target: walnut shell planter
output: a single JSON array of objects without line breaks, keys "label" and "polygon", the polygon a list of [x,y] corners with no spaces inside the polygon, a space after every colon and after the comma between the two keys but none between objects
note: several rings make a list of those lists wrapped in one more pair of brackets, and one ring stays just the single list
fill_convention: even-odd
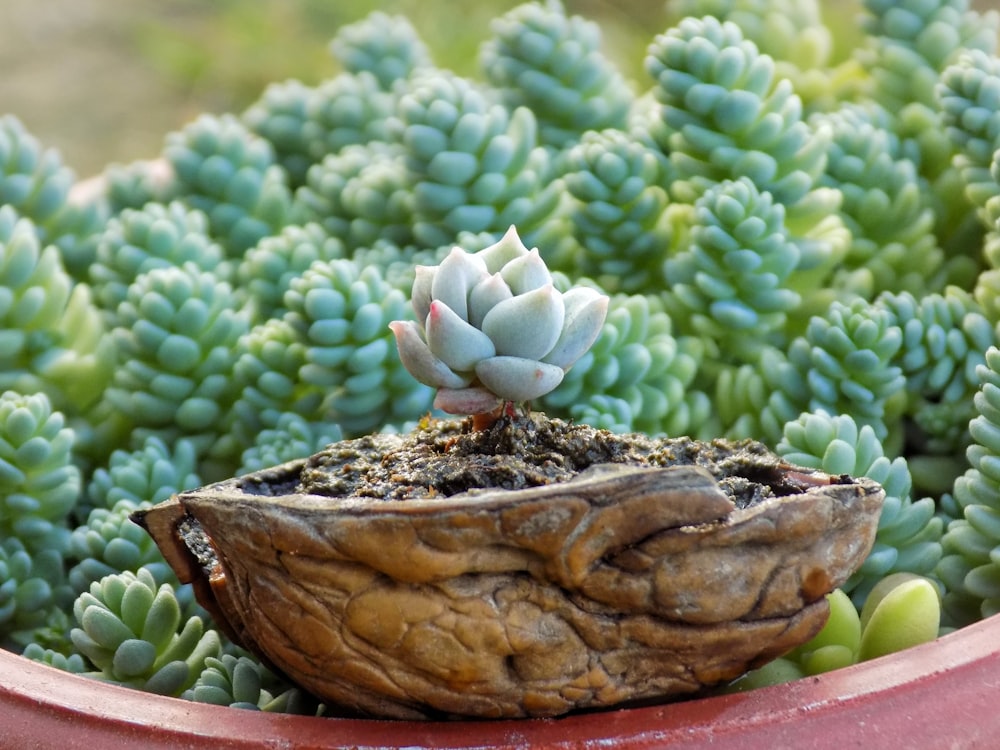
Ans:
[{"label": "walnut shell planter", "polygon": [[[873,541],[883,494],[874,481],[797,471],[757,444],[619,437],[589,428],[536,418],[513,426],[505,419],[490,432],[468,433],[455,421],[403,437],[384,435],[336,444],[315,456],[182,494],[138,516],[182,579],[194,581],[199,599],[232,636],[332,706],[362,715],[400,719],[455,717],[502,718],[544,716],[684,695],[729,680],[815,635],[828,616],[824,595],[840,584],[862,563]],[[524,488],[457,491],[492,484]],[[573,466],[551,467],[573,455]]]}]

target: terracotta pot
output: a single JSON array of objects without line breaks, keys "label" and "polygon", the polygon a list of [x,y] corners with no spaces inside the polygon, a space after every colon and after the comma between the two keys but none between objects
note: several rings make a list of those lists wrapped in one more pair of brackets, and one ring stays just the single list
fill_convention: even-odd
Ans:
[{"label": "terracotta pot", "polygon": [[415,748],[616,747],[647,748],[668,746],[721,749],[794,747],[837,748],[863,746],[869,749],[909,747],[995,748],[1000,729],[1000,616],[995,616],[928,644],[825,675],[749,692],[664,705],[546,719],[456,722],[422,722],[331,719],[265,714],[198,704],[141,693],[71,675],[0,650],[0,749],[108,750],[114,748],[180,748],[223,750],[234,748]]}]

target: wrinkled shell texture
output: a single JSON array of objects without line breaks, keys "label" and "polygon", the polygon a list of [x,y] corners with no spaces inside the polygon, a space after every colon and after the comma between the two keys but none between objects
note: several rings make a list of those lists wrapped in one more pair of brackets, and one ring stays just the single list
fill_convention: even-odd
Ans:
[{"label": "wrinkled shell texture", "polygon": [[[612,463],[600,463],[571,480],[517,490],[494,490],[406,500],[303,494],[307,466],[321,464],[325,454],[180,495],[146,514],[143,521],[182,578],[195,578],[201,600],[227,622],[238,638],[329,704],[362,714],[393,718],[554,716],[571,711],[688,694],[733,678],[811,638],[825,622],[828,610],[824,595],[843,582],[864,559],[873,541],[883,494],[874,482],[797,473],[771,455],[727,444],[660,441],[634,436],[642,454],[659,441],[666,447],[637,462],[630,446]],[[202,529],[212,546],[184,545],[175,531],[177,522]],[[748,505],[722,488],[760,485]],[[413,437],[382,436],[402,451]],[[444,433],[440,444],[461,443],[461,435]],[[726,464],[727,453],[742,456]]]}]

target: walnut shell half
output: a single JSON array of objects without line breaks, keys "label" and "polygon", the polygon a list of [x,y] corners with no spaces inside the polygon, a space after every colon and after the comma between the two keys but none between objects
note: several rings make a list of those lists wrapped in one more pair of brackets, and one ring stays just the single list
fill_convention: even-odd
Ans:
[{"label": "walnut shell half", "polygon": [[760,485],[754,503],[736,503],[713,472],[700,465],[648,466],[618,463],[596,465],[567,481],[516,490],[491,490],[422,499],[387,500],[302,493],[300,481],[309,458],[180,494],[134,518],[149,531],[182,581],[193,581],[199,599],[229,634],[327,703],[366,715],[395,718],[555,716],[569,711],[681,696],[734,678],[809,639],[822,627],[829,611],[824,597],[860,567],[873,543],[884,493],[873,480],[835,477],[789,466],[772,455],[737,463],[743,484]]}]

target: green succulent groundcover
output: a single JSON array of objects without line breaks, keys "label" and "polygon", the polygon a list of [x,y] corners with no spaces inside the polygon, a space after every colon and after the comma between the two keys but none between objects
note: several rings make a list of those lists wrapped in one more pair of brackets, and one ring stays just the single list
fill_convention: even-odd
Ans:
[{"label": "green succulent groundcover", "polygon": [[455,244],[473,252],[497,241],[513,224],[529,248],[537,245],[559,288],[588,285],[611,296],[607,319],[593,347],[534,408],[615,431],[759,438],[796,463],[875,478],[888,493],[875,547],[864,566],[832,600],[835,616],[820,640],[788,656],[766,680],[819,671],[897,648],[945,629],[1000,611],[1000,76],[996,14],[976,14],[961,0],[865,0],[861,44],[848,59],[833,62],[834,32],[823,23],[819,0],[671,0],[673,25],[648,43],[644,80],[627,81],[602,52],[599,27],[554,3],[526,3],[496,20],[481,50],[481,77],[475,80],[439,68],[406,19],[378,13],[340,31],[330,46],[343,71],[315,86],[276,82],[243,114],[205,115],[167,136],[159,160],[107,168],[99,191],[88,190],[10,114],[0,121],[0,639],[5,647],[65,669],[161,693],[266,710],[322,711],[220,636],[128,514],[179,491],[311,453],[331,441],[379,430],[405,430],[430,410],[434,393],[401,367],[388,323],[413,317],[409,299],[415,264],[436,265]]}]

